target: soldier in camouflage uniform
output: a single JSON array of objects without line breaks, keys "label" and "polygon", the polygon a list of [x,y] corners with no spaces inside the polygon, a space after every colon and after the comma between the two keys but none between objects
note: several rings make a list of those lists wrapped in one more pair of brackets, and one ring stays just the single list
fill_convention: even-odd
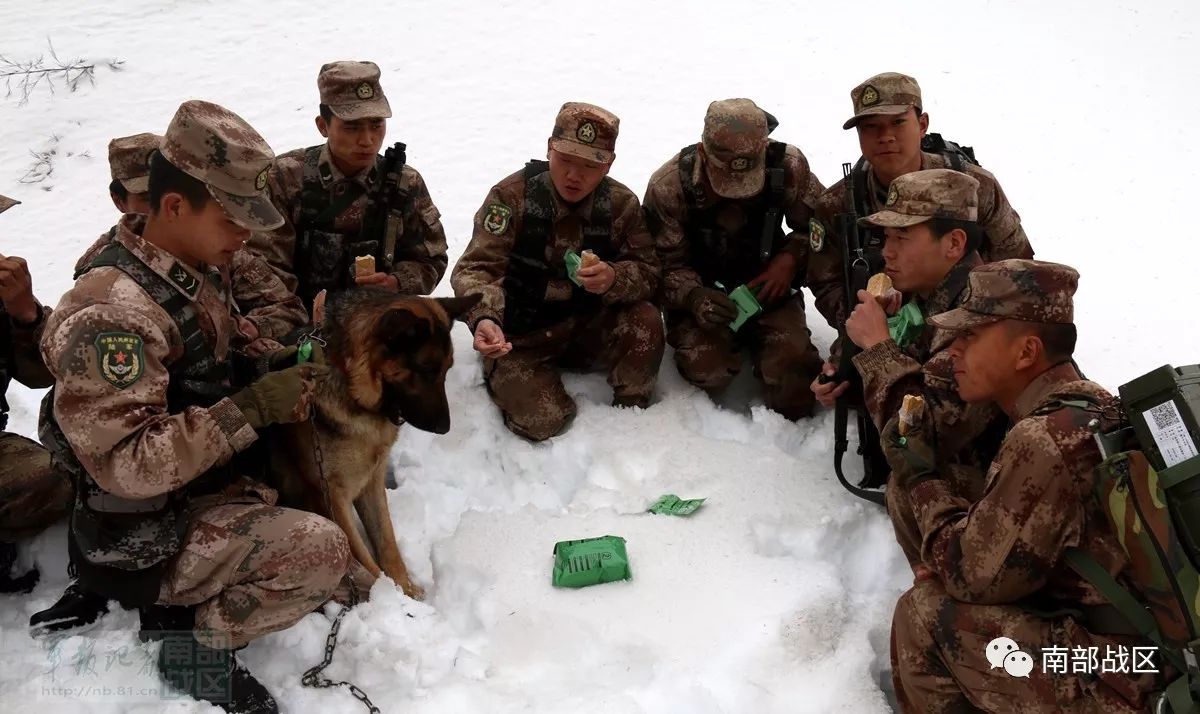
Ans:
[{"label": "soldier in camouflage uniform", "polygon": [[[659,301],[666,313],[667,341],[673,348],[677,367],[686,380],[714,395],[728,386],[742,367],[742,347],[750,351],[756,374],[764,383],[767,406],[792,420],[810,415],[814,399],[807,383],[818,374],[823,364],[807,330],[802,293],[792,291],[797,275],[804,278],[807,259],[809,222],[824,187],[809,169],[808,161],[797,147],[767,139],[773,119],[748,98],[711,102],[705,118],[701,142],[682,149],[651,176],[644,202],[647,218],[664,271]],[[728,327],[737,315],[737,307],[725,292],[742,285],[755,289],[765,311],[735,332]],[[792,230],[786,234],[780,225],[784,219]]]},{"label": "soldier in camouflage uniform", "polygon": [[[607,369],[615,406],[649,406],[664,348],[662,318],[650,299],[658,285],[659,267],[638,199],[626,186],[606,176],[614,159],[619,119],[608,111],[590,104],[571,102],[561,107],[548,146],[548,162],[534,161],[494,186],[475,217],[473,238],[452,272],[451,283],[457,296],[482,295],[478,305],[462,317],[475,334],[474,347],[483,357],[483,369],[489,392],[510,431],[533,441],[546,440],[564,430],[577,409],[561,382],[560,368]],[[594,252],[596,263],[578,270],[578,285],[569,280],[564,255],[585,250]]]},{"label": "soldier in camouflage uniform", "polygon": [[[39,303],[33,294],[31,277],[25,259],[0,254],[0,592],[27,592],[37,583],[37,570],[15,578],[10,572],[16,555],[15,542],[37,533],[66,514],[72,495],[69,478],[52,465],[49,453],[36,442],[6,431],[8,408],[4,395],[11,379],[15,379],[29,388],[43,388],[53,384],[53,377],[42,362],[37,346],[50,312]],[[0,214],[19,202],[0,195]]]},{"label": "soldier in camouflage uniform", "polygon": [[[879,430],[897,413],[906,394],[921,395],[933,414],[939,436],[939,464],[957,493],[972,501],[982,493],[983,475],[1009,422],[993,403],[965,404],[958,395],[948,348],[955,335],[936,328],[924,318],[958,307],[964,297],[968,273],[981,262],[977,250],[979,239],[977,195],[979,183],[973,176],[947,169],[933,169],[904,174],[891,183],[890,194],[882,211],[860,219],[860,223],[884,230],[883,255],[886,271],[897,291],[888,310],[866,291],[859,293],[859,302],[845,324],[848,336],[861,350],[852,360],[862,380],[865,407]],[[920,537],[904,490],[890,488],[885,492],[897,537],[911,565],[920,564]],[[908,328],[889,329],[888,314],[898,312],[902,293],[912,299],[897,318]]]},{"label": "soldier in camouflage uniform", "polygon": [[[1033,252],[1019,219],[992,173],[952,155],[922,152],[921,142],[929,126],[929,115],[922,110],[921,89],[913,77],[889,72],[872,77],[851,90],[854,115],[844,123],[843,129],[856,128],[862,156],[852,175],[859,217],[878,212],[885,204],[890,183],[900,175],[920,170],[950,168],[967,173],[979,182],[977,213],[981,234],[979,253],[984,262],[1013,258],[1033,258]],[[846,305],[843,274],[843,247],[834,230],[834,216],[850,209],[847,179],[840,180],[820,197],[810,232],[811,255],[808,264],[807,283],[814,295],[815,305],[832,327],[840,327],[853,305]],[[821,384],[816,398],[829,407],[849,384]],[[867,253],[876,255],[882,242],[882,230],[871,230]],[[836,343],[824,370],[830,377],[836,373],[840,350]]]},{"label": "soldier in camouflage uniform", "polygon": [[[150,167],[150,216],[123,216],[114,241],[96,256],[48,320],[41,346],[46,363],[55,378],[51,413],[42,425],[43,441],[77,474],[78,484],[67,545],[84,586],[142,610],[148,637],[154,621],[165,640],[159,656],[159,668],[172,686],[235,711],[277,711],[273,698],[228,651],[262,635],[287,627],[326,601],[348,570],[348,544],[336,524],[310,513],[275,507],[277,493],[250,477],[262,470],[249,449],[264,426],[307,419],[313,382],[328,368],[295,364],[294,349],[266,360],[277,368],[239,391],[230,384],[230,348],[236,326],[227,291],[215,266],[228,262],[255,230],[272,230],[283,221],[265,191],[273,154],[263,139],[237,115],[210,103],[192,100],[180,106]],[[198,680],[196,668],[216,661],[220,670]]]},{"label": "soldier in camouflage uniform", "polygon": [[[272,199],[286,221],[277,230],[255,234],[247,247],[267,260],[291,290],[297,293],[311,313],[313,299],[322,289],[339,290],[358,285],[375,285],[408,294],[430,294],[447,269],[446,240],[438,211],[419,172],[405,163],[398,178],[398,209],[390,210],[382,242],[361,233],[370,195],[389,186],[381,172],[383,157],[379,156],[391,110],[380,84],[380,69],[372,62],[341,61],[323,65],[317,78],[320,103],[316,126],[327,143],[280,155],[269,178]],[[375,256],[376,273],[357,277],[353,266],[356,256]]]},{"label": "soldier in camouflage uniform", "polygon": [[[280,347],[279,341],[308,322],[308,315],[302,302],[280,279],[263,259],[248,251],[238,251],[227,266],[221,266],[222,273],[231,288],[238,315],[238,328],[233,344],[234,349],[251,356],[258,356]],[[162,137],[151,132],[111,140],[108,147],[109,162],[112,179],[109,189],[114,205],[124,214],[147,215],[149,211],[148,184],[150,155],[161,146]],[[79,259],[74,268],[77,278],[90,263],[116,236],[118,226],[114,226],[98,238]]]},{"label": "soldier in camouflage uniform", "polygon": [[[1124,674],[1096,667],[1089,673],[1059,674],[1042,666],[1042,647],[1097,648],[1100,655],[1143,644],[1133,629],[1092,585],[1069,566],[1063,554],[1070,546],[1083,550],[1118,580],[1127,580],[1130,563],[1093,495],[1093,470],[1102,459],[1087,423],[1096,416],[1115,413],[1116,400],[1097,384],[1082,379],[1070,361],[1076,340],[1072,301],[1079,274],[1065,265],[1024,260],[1006,260],[974,268],[959,308],[929,318],[936,328],[956,333],[949,350],[960,396],[967,403],[993,402],[1014,422],[988,470],[983,494],[971,501],[949,484],[935,457],[942,434],[926,415],[902,438],[894,418],[881,437],[893,474],[889,488],[905,489],[921,536],[923,562],[930,572],[901,597],[894,614],[892,637],[893,678],[901,710],[925,714],[981,710],[997,712],[1144,711],[1156,684],[1154,675]],[[989,663],[986,648],[997,637],[1010,637],[1033,662],[1029,678],[1013,676]],[[1063,404],[1074,398],[1098,405],[1095,415]]]}]

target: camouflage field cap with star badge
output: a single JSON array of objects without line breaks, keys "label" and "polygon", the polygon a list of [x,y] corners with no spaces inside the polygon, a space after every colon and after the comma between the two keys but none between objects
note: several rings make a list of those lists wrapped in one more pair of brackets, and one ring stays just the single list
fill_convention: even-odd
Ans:
[{"label": "camouflage field cap with star badge", "polygon": [[948,169],[932,169],[904,174],[890,183],[887,201],[883,209],[858,221],[860,226],[872,225],[887,228],[906,228],[937,218],[943,218],[974,222],[978,220],[978,194],[979,182],[972,176]]},{"label": "camouflage field cap with star badge", "polygon": [[1078,287],[1079,273],[1069,266],[1052,262],[1018,259],[1010,259],[980,265],[971,270],[958,308],[929,317],[928,322],[939,328],[951,331],[961,331],[1007,319],[1046,324],[1073,324],[1073,296]]},{"label": "camouflage field cap with star badge", "polygon": [[596,105],[579,102],[568,102],[563,105],[558,113],[550,140],[550,149],[598,163],[611,164],[615,158],[615,144],[619,130],[619,117]]},{"label": "camouflage field cap with star badge", "polygon": [[766,113],[751,100],[742,98],[713,101],[709,106],[705,117],[702,138],[706,174],[713,189],[720,196],[732,199],[748,198],[761,192],[765,183],[766,169],[766,154],[769,130]]},{"label": "camouflage field cap with star badge", "polygon": [[855,127],[862,118],[873,115],[894,115],[904,113],[911,106],[922,107],[921,89],[914,78],[900,73],[888,72],[871,77],[854,88],[851,92],[853,106],[855,114],[843,124],[843,130]]},{"label": "camouflage field cap with star badge", "polygon": [[139,335],[125,332],[102,332],[96,336],[93,344],[96,350],[99,370],[102,377],[116,388],[123,389],[136,383],[144,373],[143,340]]},{"label": "camouflage field cap with star badge", "polygon": [[254,231],[273,230],[284,223],[283,217],[274,206],[267,191],[267,176],[274,162],[274,154],[264,139],[241,117],[218,105],[198,100],[191,100],[180,105],[165,134],[161,148],[162,156],[176,167],[205,184],[210,194],[239,226]]},{"label": "camouflage field cap with star badge", "polygon": [[148,184],[150,157],[156,149],[160,148],[163,136],[151,133],[142,133],[130,136],[115,138],[110,141],[108,147],[108,157],[112,179],[119,182],[129,193],[144,193],[148,191]]},{"label": "camouflage field cap with star badge", "polygon": [[368,61],[338,61],[324,64],[318,74],[318,88],[321,103],[327,105],[335,116],[345,121],[363,119],[390,118],[392,114],[389,103],[380,84],[381,70],[375,63]]},{"label": "camouflage field cap with star badge", "polygon": [[20,201],[6,197],[7,196],[0,195],[0,213],[2,213],[16,205],[20,204]]}]

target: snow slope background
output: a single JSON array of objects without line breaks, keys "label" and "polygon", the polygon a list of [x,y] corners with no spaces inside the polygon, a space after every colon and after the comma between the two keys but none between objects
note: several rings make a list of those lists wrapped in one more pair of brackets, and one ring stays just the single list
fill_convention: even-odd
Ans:
[{"label": "snow slope background", "polygon": [[[181,100],[215,100],[244,116],[281,152],[320,141],[315,129],[317,68],[332,59],[374,59],[395,112],[388,140],[404,140],[444,216],[452,264],[469,239],[472,216],[492,183],[543,152],[557,107],[566,99],[597,102],[623,119],[613,176],[641,194],[650,173],[680,147],[697,139],[709,100],[749,96],[782,120],[775,137],[799,145],[826,185],[858,154],[854,133],[841,131],[851,87],[877,71],[906,71],[921,82],[933,130],[974,147],[1021,215],[1039,258],[1070,263],[1083,273],[1077,304],[1081,364],[1089,376],[1112,388],[1160,364],[1197,362],[1200,335],[1189,327],[1199,246],[1184,221],[1200,150],[1188,137],[1200,108],[1199,5],[1186,0],[1136,3],[926,2],[917,10],[875,0],[840,5],[789,2],[571,3],[429,1],[336,3],[201,1],[95,3],[0,0],[0,54],[19,60],[45,53],[48,37],[62,57],[121,58],[123,72],[98,71],[97,86],[0,101],[0,191],[25,202],[0,218],[0,252],[28,258],[40,298],[52,306],[67,287],[76,255],[117,218],[107,198],[106,142],[114,136],[163,130]],[[646,411],[612,411],[602,375],[568,378],[581,412],[569,434],[537,447],[508,435],[487,398],[466,331],[459,327],[449,387],[455,427],[442,438],[405,428],[394,453],[402,482],[390,505],[407,562],[430,593],[427,603],[413,603],[384,582],[348,618],[331,675],[354,679],[384,710],[432,714],[478,712],[887,712],[877,681],[885,668],[891,608],[910,579],[883,513],[841,491],[830,470],[832,414],[794,425],[763,409],[752,385],[742,379],[721,407],[681,381],[667,357],[656,403]],[[64,529],[58,526],[22,550],[45,574],[34,595],[0,601],[0,706],[6,711],[157,712],[164,702],[141,689],[157,686],[131,612],[112,613],[100,631],[45,647],[25,634],[28,615],[51,602],[65,581]],[[313,614],[292,628],[252,644],[243,656],[289,712],[358,712],[361,706],[343,691],[302,690],[298,676],[321,657],[329,619]],[[556,540],[611,534],[627,537],[634,580],[575,592],[550,588],[551,547]],[[666,492],[710,501],[687,520],[642,514],[649,501]],[[15,387],[11,428],[33,435],[39,394]],[[52,173],[41,182],[22,184],[36,151],[54,149]],[[833,332],[814,314],[814,336],[825,348]],[[203,711],[206,705],[169,702],[170,711]],[[108,687],[79,696],[53,687]]]}]

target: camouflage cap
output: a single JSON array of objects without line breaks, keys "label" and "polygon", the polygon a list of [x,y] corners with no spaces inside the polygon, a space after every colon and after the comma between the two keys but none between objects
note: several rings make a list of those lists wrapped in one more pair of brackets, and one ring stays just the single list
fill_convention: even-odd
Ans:
[{"label": "camouflage cap", "polygon": [[327,105],[335,116],[345,121],[351,121],[367,118],[390,118],[392,114],[389,103],[380,84],[381,71],[375,63],[367,61],[339,61],[324,64],[319,71],[317,82],[321,104]]},{"label": "camouflage cap", "polygon": [[979,181],[967,174],[948,169],[930,169],[906,174],[894,179],[890,186],[884,209],[859,220],[860,226],[873,225],[884,227],[901,228],[916,225],[934,218],[947,218],[975,222],[978,218],[978,195]]},{"label": "camouflage cap", "polygon": [[0,213],[2,213],[16,205],[20,204],[22,202],[0,195]]},{"label": "camouflage cap", "polygon": [[1042,261],[1011,259],[981,265],[972,270],[959,308],[930,317],[928,321],[937,327],[949,330],[962,330],[1007,319],[1054,324],[1071,324],[1073,320],[1073,295],[1077,289],[1079,274],[1075,269],[1065,265]]},{"label": "camouflage cap", "polygon": [[148,191],[149,161],[154,151],[160,148],[162,137],[152,133],[141,133],[132,136],[116,138],[110,141],[108,147],[108,155],[112,180],[119,181],[129,193],[143,193]]},{"label": "camouflage cap", "polygon": [[705,118],[701,142],[704,148],[706,172],[713,189],[720,196],[733,199],[745,198],[758,194],[764,186],[766,173],[765,166],[769,132],[766,113],[750,99],[738,98],[710,102]]},{"label": "camouflage cap", "polygon": [[872,115],[891,115],[903,113],[911,106],[922,106],[920,87],[915,79],[903,74],[888,72],[871,77],[853,89],[851,95],[855,114],[843,124],[843,130],[855,127],[862,118]]},{"label": "camouflage cap", "polygon": [[237,224],[250,230],[261,231],[274,229],[283,224],[284,219],[271,202],[267,188],[268,174],[274,162],[274,154],[264,139],[241,117],[218,105],[198,100],[191,100],[181,104],[171,122],[162,141],[161,152],[169,162],[187,174],[206,184],[209,192]]},{"label": "camouflage cap", "polygon": [[550,140],[550,148],[563,153],[600,163],[612,163],[615,158],[615,144],[619,131],[619,118],[607,110],[592,104],[577,102],[569,102],[562,105],[556,118],[554,127]]}]

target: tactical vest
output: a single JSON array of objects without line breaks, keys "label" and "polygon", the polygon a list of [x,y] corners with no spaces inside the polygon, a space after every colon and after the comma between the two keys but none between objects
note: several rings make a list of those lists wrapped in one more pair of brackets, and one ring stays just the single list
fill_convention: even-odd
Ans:
[{"label": "tactical vest", "polygon": [[720,201],[710,201],[701,186],[692,181],[698,153],[696,144],[680,150],[678,165],[688,216],[685,233],[689,246],[691,267],[697,271],[705,285],[711,286],[718,281],[730,289],[746,283],[761,273],[766,263],[783,249],[786,239],[782,226],[785,191],[785,177],[784,161],[787,144],[771,141],[768,145],[766,157],[767,178],[763,189],[757,196],[736,201],[748,220],[742,229],[732,234],[718,225],[717,216]]},{"label": "tactical vest", "polygon": [[[154,604],[168,560],[179,551],[188,528],[186,505],[189,498],[218,492],[234,480],[236,471],[232,464],[214,468],[178,491],[143,500],[126,499],[104,491],[82,467],[53,416],[53,387],[42,401],[38,435],[57,463],[74,476],[76,496],[68,537],[69,553],[79,578],[87,588],[131,606]],[[213,345],[200,327],[196,305],[119,242],[113,242],[101,251],[86,268],[116,267],[135,281],[173,319],[183,340],[184,354],[168,367],[167,411],[175,415],[190,406],[209,407],[231,392],[229,361],[217,361]]]},{"label": "tactical vest", "polygon": [[[299,219],[295,227],[297,236],[293,261],[298,282],[297,293],[310,311],[314,296],[322,290],[336,291],[355,287],[354,259],[358,256],[374,256],[377,272],[390,273],[395,261],[397,235],[403,232],[403,215],[411,210],[411,198],[401,186],[399,179],[406,160],[404,144],[398,143],[388,151],[395,167],[385,167],[384,157],[377,157],[375,183],[370,192],[362,226],[351,234],[335,231],[336,219],[367,192],[357,181],[344,181],[337,185],[338,194],[324,185],[334,179],[330,167],[320,161],[323,146],[308,147],[305,151],[302,185],[298,198]],[[382,238],[367,234],[368,212],[379,199],[377,195],[386,183],[398,194],[391,204],[399,208],[388,212]],[[387,173],[394,174],[394,181],[387,181]]]},{"label": "tactical vest", "polygon": [[[593,312],[601,308],[601,298],[577,286],[573,289],[571,299],[564,301],[545,301],[547,285],[553,279],[567,279],[565,269],[552,269],[546,257],[548,247],[555,243],[556,203],[547,161],[528,162],[524,170],[525,186],[521,228],[515,239],[504,280],[505,300],[504,328],[506,333],[520,335],[556,324],[575,314]],[[591,250],[603,261],[612,261],[619,254],[613,244],[612,232],[611,179],[605,177],[592,194],[592,212],[589,220],[582,225],[582,250]]]}]

